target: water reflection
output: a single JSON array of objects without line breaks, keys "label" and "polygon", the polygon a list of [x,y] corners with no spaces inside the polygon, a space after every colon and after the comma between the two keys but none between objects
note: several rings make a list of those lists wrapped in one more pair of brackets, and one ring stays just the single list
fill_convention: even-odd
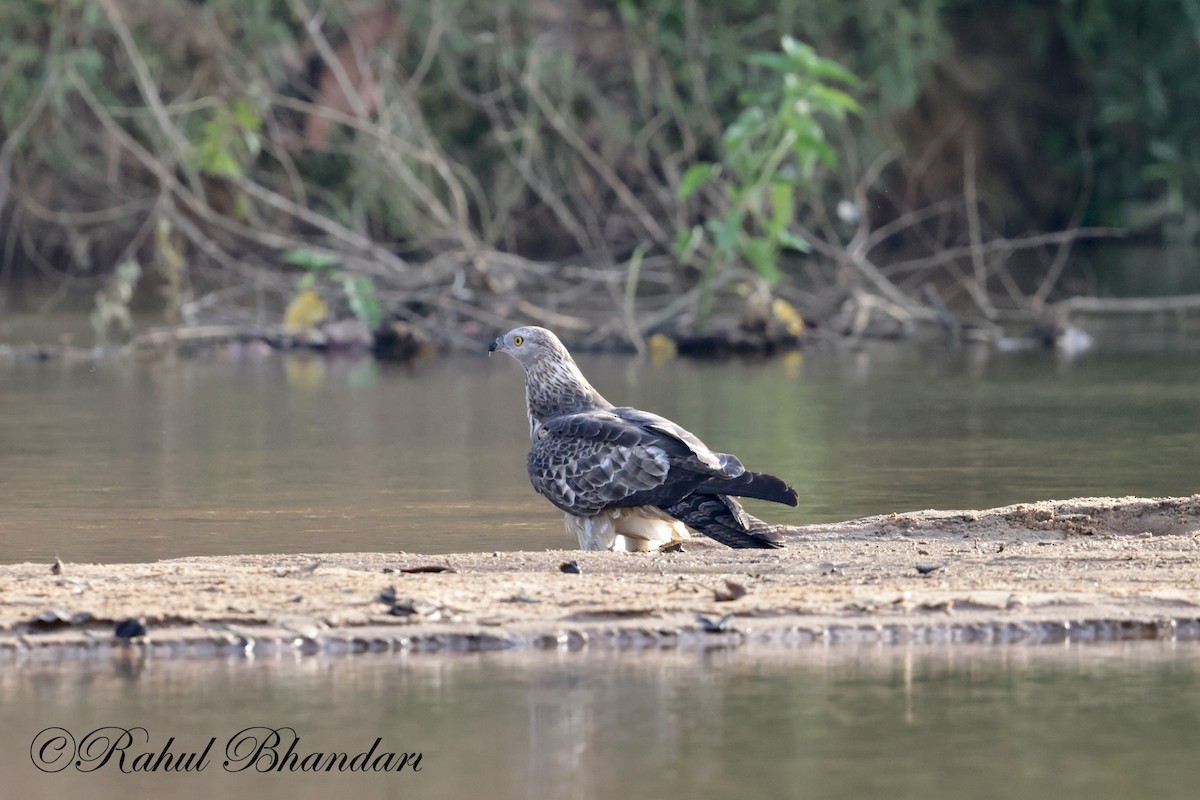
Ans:
[{"label": "water reflection", "polygon": [[[1055,796],[1063,798],[1191,797],[1200,775],[1200,673],[1195,645],[1137,643],[1063,648],[814,648],[796,651],[633,654],[374,657],[258,662],[149,663],[130,672],[128,665],[28,664],[0,669],[0,701],[7,715],[0,737],[0,766],[20,797],[103,796],[136,788],[184,798],[253,791],[259,796],[308,798],[353,788],[357,796],[610,798],[624,796],[890,798]],[[27,764],[29,739],[48,724],[79,732],[114,724],[144,726],[158,745],[174,734],[182,751],[215,736],[218,750],[234,732],[251,725],[295,727],[304,751],[362,751],[381,736],[381,751],[421,751],[422,771],[401,776],[223,774],[219,762],[198,776],[130,776],[113,773],[40,775]]]},{"label": "water reflection", "polygon": [[[399,368],[367,360],[231,351],[218,358],[147,362],[116,360],[74,365],[0,363],[0,485],[6,511],[0,521],[0,560],[122,561],[220,553],[511,550],[569,546],[558,515],[529,489],[524,466],[527,436],[520,371],[511,363],[463,356]],[[983,507],[1043,498],[1101,494],[1190,495],[1200,470],[1200,366],[1192,353],[1095,353],[1065,368],[1048,354],[1028,353],[985,359],[977,351],[915,346],[873,346],[856,351],[815,347],[798,357],[761,362],[698,363],[673,359],[658,366],[622,358],[586,357],[580,361],[593,382],[613,400],[654,410],[682,422],[715,447],[735,452],[754,467],[785,476],[801,490],[798,511],[760,504],[756,512],[773,521],[812,522],[929,507]]]}]

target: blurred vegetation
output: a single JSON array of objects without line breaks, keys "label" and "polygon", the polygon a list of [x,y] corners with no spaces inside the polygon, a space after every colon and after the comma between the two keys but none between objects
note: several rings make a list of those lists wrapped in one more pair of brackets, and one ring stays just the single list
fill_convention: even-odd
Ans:
[{"label": "blurred vegetation", "polygon": [[[520,317],[570,331],[593,328],[604,297],[614,310],[598,327],[616,334],[628,329],[627,297],[638,297],[634,338],[665,324],[691,324],[751,293],[785,296],[812,318],[834,321],[846,292],[869,292],[888,314],[930,318],[962,304],[990,320],[1010,308],[1036,308],[1058,295],[1068,246],[1091,225],[1117,226],[1182,241],[1200,237],[1200,73],[1200,0],[1021,0],[1001,5],[975,0],[740,0],[719,4],[672,0],[473,2],[466,0],[278,0],[249,4],[230,0],[0,0],[0,290],[105,296],[98,327],[125,326],[113,304],[136,291],[184,321],[278,318],[300,292],[317,292],[336,314],[377,322],[381,308],[458,337]],[[1031,266],[1012,273],[1007,259],[1023,249]],[[117,293],[108,278],[124,263],[127,268]]]},{"label": "blurred vegetation", "polygon": [[760,92],[747,93],[743,110],[724,132],[721,142],[723,151],[720,162],[699,161],[681,179],[677,197],[683,202],[709,180],[723,184],[722,202],[704,224],[678,233],[675,254],[685,264],[705,241],[706,232],[712,241],[699,312],[701,321],[707,316],[713,270],[744,260],[772,285],[782,277],[779,264],[783,251],[811,252],[807,241],[793,231],[797,213],[797,198],[821,193],[821,187],[815,183],[818,166],[835,169],[838,155],[829,143],[824,120],[840,121],[860,109],[856,101],[835,85],[857,86],[857,78],[835,62],[819,57],[812,48],[786,35],[782,41],[782,53],[753,54],[749,61],[774,73]]}]

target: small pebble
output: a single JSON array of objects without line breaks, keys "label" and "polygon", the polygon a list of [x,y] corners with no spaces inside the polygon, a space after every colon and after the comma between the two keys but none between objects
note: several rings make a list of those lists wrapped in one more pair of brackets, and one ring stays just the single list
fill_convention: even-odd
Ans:
[{"label": "small pebble", "polygon": [[726,602],[733,601],[745,596],[748,592],[745,586],[741,584],[727,579],[725,582],[725,589],[714,589],[714,601],[719,602]]},{"label": "small pebble", "polygon": [[128,639],[145,636],[147,634],[147,630],[143,623],[137,619],[133,618],[128,618],[118,623],[115,627],[114,634],[115,638],[122,639]]}]

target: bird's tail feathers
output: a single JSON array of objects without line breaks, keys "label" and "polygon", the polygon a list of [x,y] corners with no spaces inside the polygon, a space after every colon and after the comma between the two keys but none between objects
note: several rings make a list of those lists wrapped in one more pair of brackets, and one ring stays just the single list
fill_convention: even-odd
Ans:
[{"label": "bird's tail feathers", "polygon": [[667,513],[679,520],[692,529],[732,548],[743,549],[775,549],[785,546],[779,541],[782,532],[786,526],[772,526],[746,513],[739,503],[731,497],[711,494],[694,494],[666,509]]},{"label": "bird's tail feathers", "polygon": [[769,501],[780,503],[794,507],[798,505],[798,497],[796,491],[782,480],[772,475],[747,471],[734,478],[711,478],[700,486],[697,491],[703,493],[710,492]]}]

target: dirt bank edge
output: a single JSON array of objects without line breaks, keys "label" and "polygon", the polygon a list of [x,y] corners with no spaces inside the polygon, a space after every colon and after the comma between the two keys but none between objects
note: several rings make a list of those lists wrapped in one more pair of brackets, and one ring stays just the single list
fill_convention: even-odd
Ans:
[{"label": "dirt bank edge", "polygon": [[[1044,643],[1131,639],[1200,640],[1200,494],[1182,498],[1088,498],[1030,503],[980,511],[921,511],[805,527],[784,551],[734,551],[696,541],[680,553],[635,554],[564,551],[448,554],[372,553],[206,557],[131,564],[0,564],[0,661],[109,657],[113,655],[191,657],[241,654],[463,651],[511,649],[656,648],[783,646],[834,643]],[[141,620],[148,634],[118,639],[114,629],[126,619]],[[579,571],[562,571],[572,561]]]}]

